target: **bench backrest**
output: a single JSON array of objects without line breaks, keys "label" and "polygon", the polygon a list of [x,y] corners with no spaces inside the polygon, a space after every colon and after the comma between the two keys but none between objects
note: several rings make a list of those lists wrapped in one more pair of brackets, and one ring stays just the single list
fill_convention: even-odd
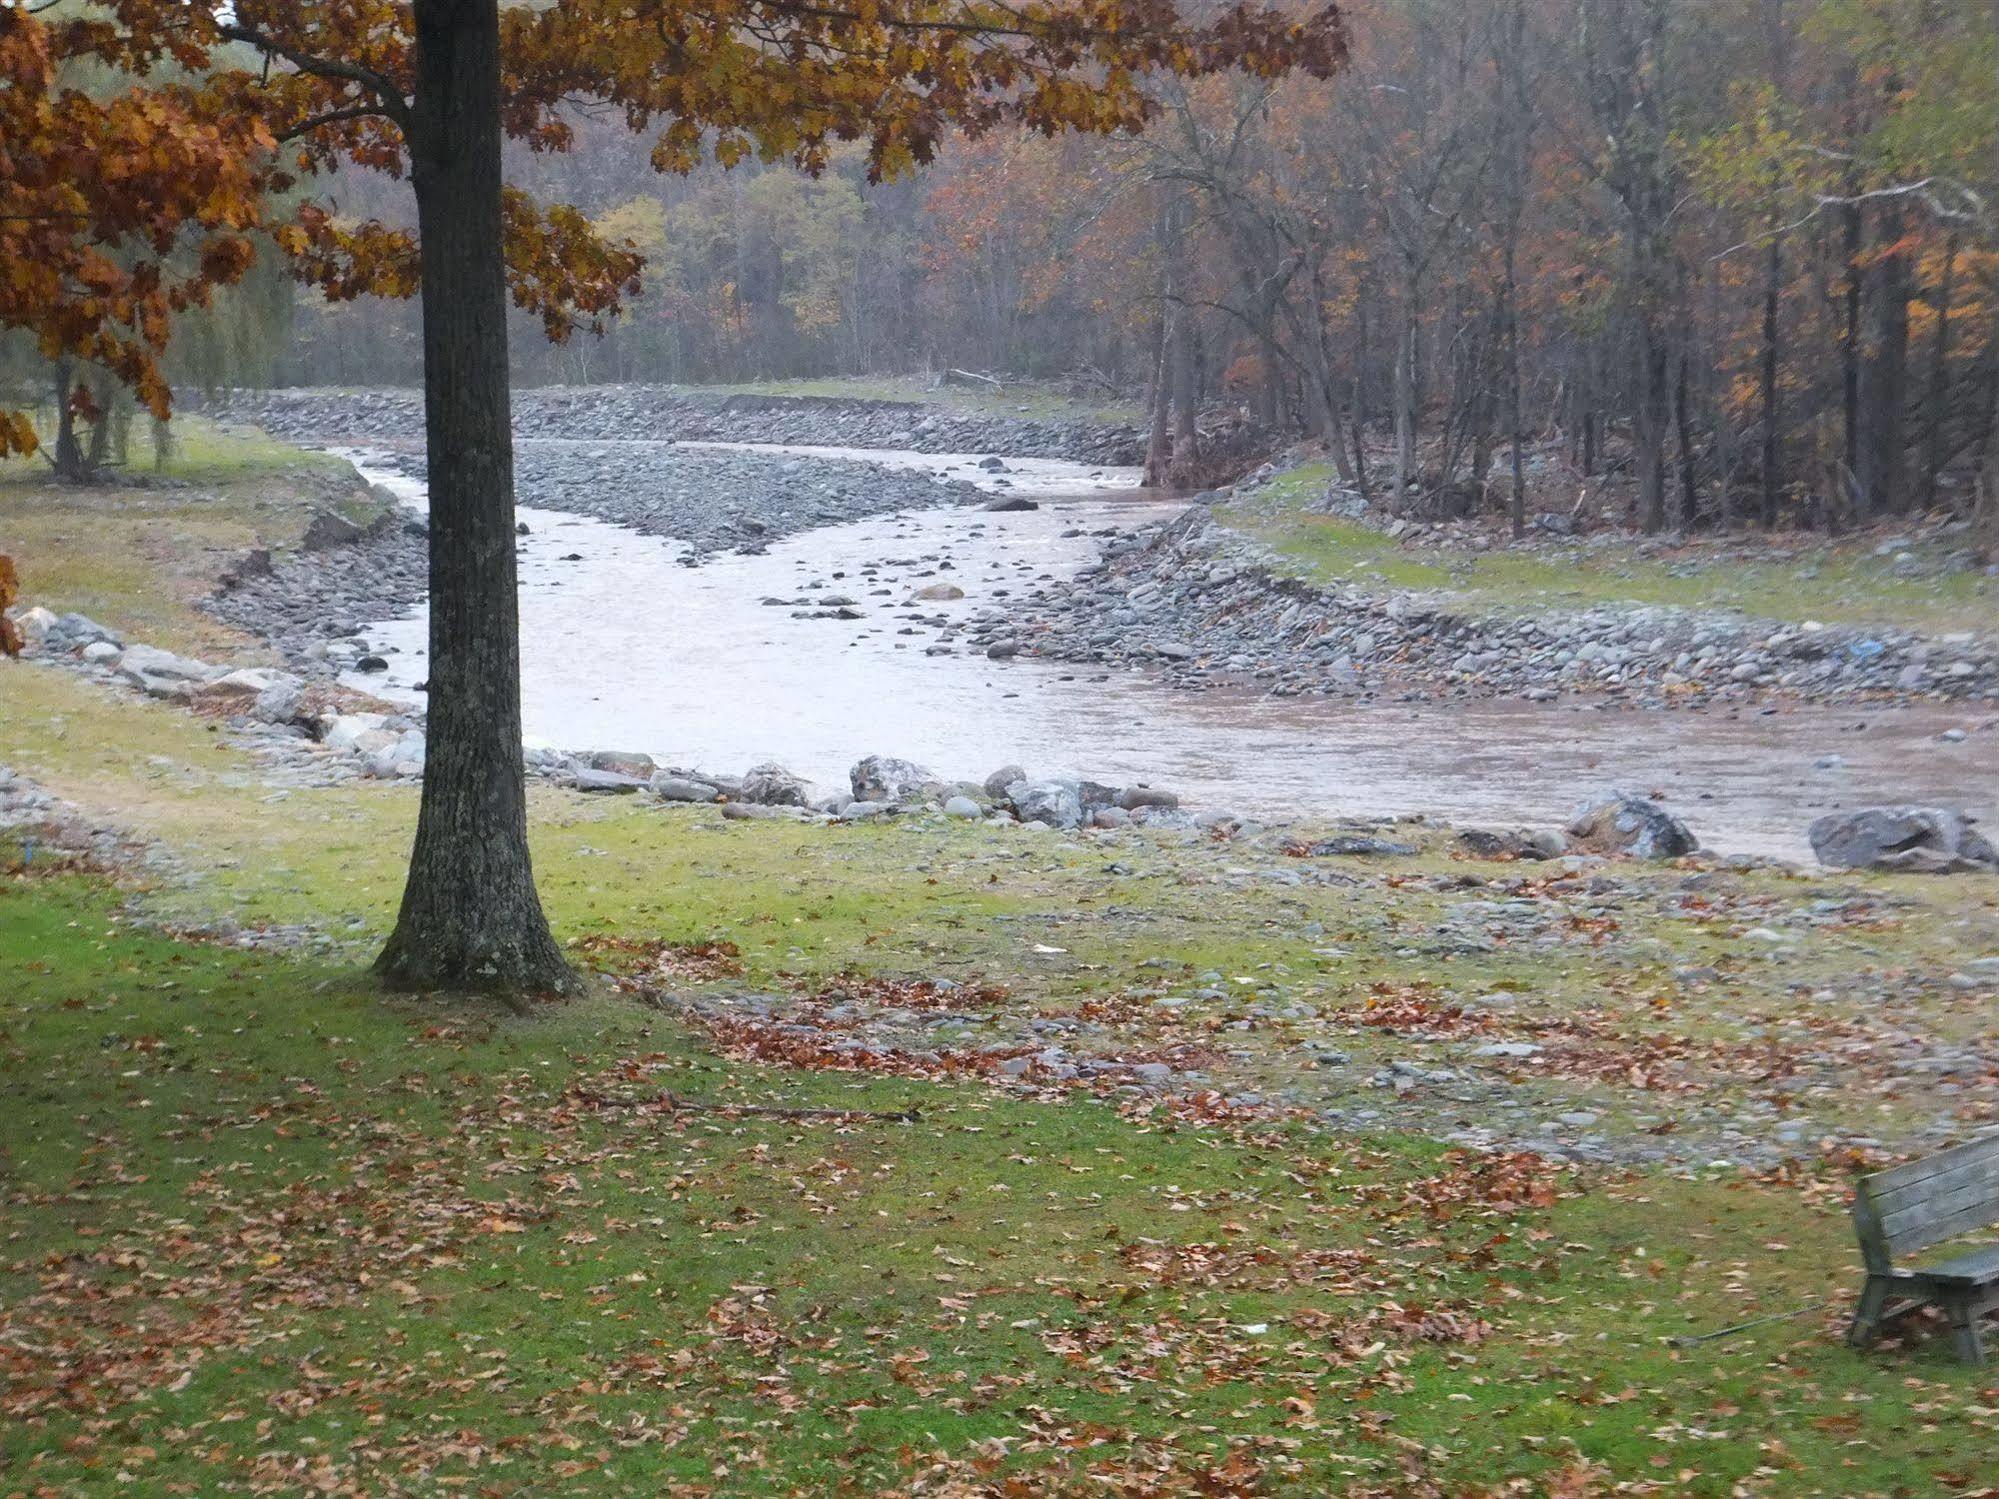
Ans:
[{"label": "bench backrest", "polygon": [[1859,1240],[1870,1272],[1886,1273],[1896,1257],[1999,1222],[1999,1130],[1958,1146],[1861,1179],[1855,1196],[1854,1215]]}]

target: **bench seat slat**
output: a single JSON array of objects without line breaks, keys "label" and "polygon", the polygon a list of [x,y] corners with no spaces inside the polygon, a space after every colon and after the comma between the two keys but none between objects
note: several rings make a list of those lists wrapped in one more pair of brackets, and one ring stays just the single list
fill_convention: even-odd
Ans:
[{"label": "bench seat slat", "polygon": [[1933,1265],[1917,1266],[1918,1273],[1930,1281],[1970,1287],[1986,1286],[1999,1281],[1999,1244],[1976,1249]]}]

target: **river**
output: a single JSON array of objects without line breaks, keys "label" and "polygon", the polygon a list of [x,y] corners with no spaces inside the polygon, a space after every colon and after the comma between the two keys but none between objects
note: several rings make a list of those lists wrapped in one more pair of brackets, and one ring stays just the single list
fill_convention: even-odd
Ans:
[{"label": "river", "polygon": [[[768,760],[831,786],[865,753],[913,758],[946,778],[980,779],[1001,765],[1172,787],[1190,805],[1270,818],[1426,813],[1459,823],[1558,825],[1592,789],[1614,786],[1657,796],[1715,850],[1806,858],[1805,825],[1824,812],[1884,801],[1946,803],[1990,815],[1999,783],[1999,738],[1989,709],[1825,707],[1652,711],[1569,702],[1392,704],[1167,689],[1140,672],[1088,670],[1026,658],[995,662],[960,642],[949,654],[928,654],[938,619],[1006,605],[1036,583],[1065,577],[1095,559],[1101,535],[1175,514],[1179,504],[1141,490],[1136,471],[1022,458],[990,473],[977,456],[715,444],[754,451],[883,461],[1038,499],[1040,509],[1006,514],[959,507],[895,514],[798,533],[755,555],[728,553],[688,567],[684,546],[591,518],[523,507],[529,534],[520,541],[524,724],[530,744],[643,751],[668,764],[734,773]],[[426,624],[422,610],[363,629],[391,670],[348,680],[389,700],[421,702]],[[365,474],[422,508],[422,486],[363,451],[342,450]],[[919,587],[955,582],[968,596],[953,602],[910,602]],[[820,605],[832,594],[854,600],[852,620]],[[1950,728],[1973,730],[1956,743],[1938,737]]]}]

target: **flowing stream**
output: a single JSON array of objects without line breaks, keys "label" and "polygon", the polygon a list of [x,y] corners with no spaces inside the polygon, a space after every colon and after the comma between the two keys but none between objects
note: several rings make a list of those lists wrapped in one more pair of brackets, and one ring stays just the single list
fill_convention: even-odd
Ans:
[{"label": "flowing stream", "polygon": [[[957,507],[895,514],[798,533],[755,555],[724,554],[687,567],[685,546],[588,517],[523,507],[529,533],[520,542],[524,723],[530,744],[646,751],[665,764],[735,773],[767,760],[832,786],[869,752],[912,758],[946,778],[980,779],[1002,764],[1172,787],[1192,806],[1277,818],[1428,813],[1459,823],[1559,825],[1589,791],[1612,785],[1660,796],[1713,849],[1806,858],[1805,825],[1824,812],[1884,801],[1945,803],[1990,815],[1999,785],[1999,740],[1990,709],[1815,707],[1665,712],[1560,703],[1380,704],[1168,689],[1142,674],[1020,659],[994,662],[961,640],[936,655],[937,621],[1007,604],[1037,584],[1066,577],[1095,558],[1103,533],[1173,515],[1179,506],[1140,489],[1136,470],[1013,458],[1001,474],[979,468],[979,456],[716,443],[748,451],[859,459],[928,471],[1039,501],[1039,510],[1005,513]],[[426,621],[422,611],[363,627],[391,670],[347,680],[392,701],[422,702]],[[422,508],[424,487],[360,450],[341,450],[364,474]],[[965,589],[962,601],[913,601],[916,590],[944,581]],[[853,600],[851,620],[824,602],[835,595]],[[1974,731],[1954,743],[1937,737],[1953,727]]]}]

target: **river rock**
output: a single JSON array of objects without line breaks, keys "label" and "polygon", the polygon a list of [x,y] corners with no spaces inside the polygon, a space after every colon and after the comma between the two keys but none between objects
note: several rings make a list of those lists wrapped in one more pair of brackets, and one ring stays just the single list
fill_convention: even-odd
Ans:
[{"label": "river rock", "polygon": [[1696,851],[1699,842],[1685,825],[1651,800],[1628,793],[1613,792],[1585,806],[1567,828],[1568,836],[1587,851],[1599,853],[1623,853],[1640,859],[1671,859]]},{"label": "river rock", "polygon": [[315,511],[300,542],[301,549],[308,552],[325,551],[359,542],[366,533],[365,528],[332,510],[323,508]]},{"label": "river rock", "polygon": [[765,806],[788,806],[802,809],[808,806],[810,798],[809,788],[803,780],[777,764],[768,762],[752,768],[744,777],[737,798],[742,803]]},{"label": "river rock", "polygon": [[1544,860],[1559,857],[1568,851],[1565,835],[1557,831],[1524,829],[1496,830],[1474,828],[1462,830],[1455,841],[1464,852],[1476,858],[1509,858],[1531,860]]},{"label": "river rock", "polygon": [[897,805],[922,799],[935,780],[931,773],[910,761],[871,754],[858,762],[850,769],[850,785],[855,802]]},{"label": "river rock", "polygon": [[1005,788],[1005,801],[1022,823],[1038,821],[1062,829],[1077,829],[1084,820],[1084,806],[1079,784],[1075,782],[1051,780],[1031,781],[1022,779],[1014,782]]},{"label": "river rock", "polygon": [[653,775],[648,784],[654,795],[665,801],[693,803],[711,803],[717,800],[720,793],[715,785],[668,771],[662,771]]},{"label": "river rock", "polygon": [[250,716],[260,722],[275,724],[291,723],[297,719],[303,706],[305,688],[302,679],[279,672],[280,679],[260,694],[250,708]]},{"label": "river rock", "polygon": [[1878,806],[1818,818],[1807,831],[1815,854],[1826,866],[1926,873],[1954,873],[1999,869],[1999,851],[1972,826],[1973,819],[1962,811],[1940,808]]},{"label": "river rock", "polygon": [[44,638],[44,646],[51,651],[79,651],[92,643],[103,641],[122,647],[124,643],[123,635],[80,613],[70,612],[56,617],[53,623],[47,626]]},{"label": "river rock", "polygon": [[915,593],[914,598],[921,601],[951,601],[966,598],[965,590],[957,585],[949,583],[937,583],[926,586]]},{"label": "river rock", "polygon": [[359,746],[364,735],[380,731],[387,717],[378,713],[339,714],[330,721],[321,737],[321,741],[327,748],[339,751],[355,751]]},{"label": "river rock", "polygon": [[591,769],[611,772],[646,783],[659,769],[650,755],[638,752],[624,752],[612,750],[596,750],[584,757],[583,763]]},{"label": "river rock", "polygon": [[255,700],[275,688],[285,685],[303,688],[302,679],[293,674],[269,668],[242,668],[202,683],[194,689],[194,697],[203,700]]},{"label": "river rock", "polygon": [[647,782],[638,777],[610,770],[602,770],[583,764],[574,771],[573,783],[578,790],[594,793],[617,794],[630,794],[646,788]]},{"label": "river rock", "polygon": [[1009,786],[1018,781],[1025,781],[1029,778],[1026,769],[1017,765],[1006,765],[990,774],[982,784],[986,795],[994,801],[1004,801]]},{"label": "river rock", "polygon": [[33,606],[28,608],[10,609],[5,612],[5,617],[14,623],[23,642],[31,649],[39,649],[45,644],[51,631],[57,623],[57,616],[43,606]]},{"label": "river rock", "polygon": [[180,656],[145,644],[135,644],[124,649],[117,670],[132,683],[150,692],[159,687],[179,684],[183,696],[189,684],[205,682],[219,674],[218,669],[205,662]]},{"label": "river rock", "polygon": [[946,800],[943,807],[945,814],[949,817],[966,820],[975,820],[982,816],[982,810],[978,802],[966,795],[954,795]]},{"label": "river rock", "polygon": [[1116,808],[1129,812],[1134,812],[1144,808],[1175,810],[1181,805],[1177,794],[1169,790],[1141,785],[1122,788],[1117,792],[1113,803]]},{"label": "river rock", "polygon": [[1020,496],[1003,496],[990,501],[983,507],[986,511],[996,513],[1013,513],[1037,511],[1040,507],[1036,501]]}]

